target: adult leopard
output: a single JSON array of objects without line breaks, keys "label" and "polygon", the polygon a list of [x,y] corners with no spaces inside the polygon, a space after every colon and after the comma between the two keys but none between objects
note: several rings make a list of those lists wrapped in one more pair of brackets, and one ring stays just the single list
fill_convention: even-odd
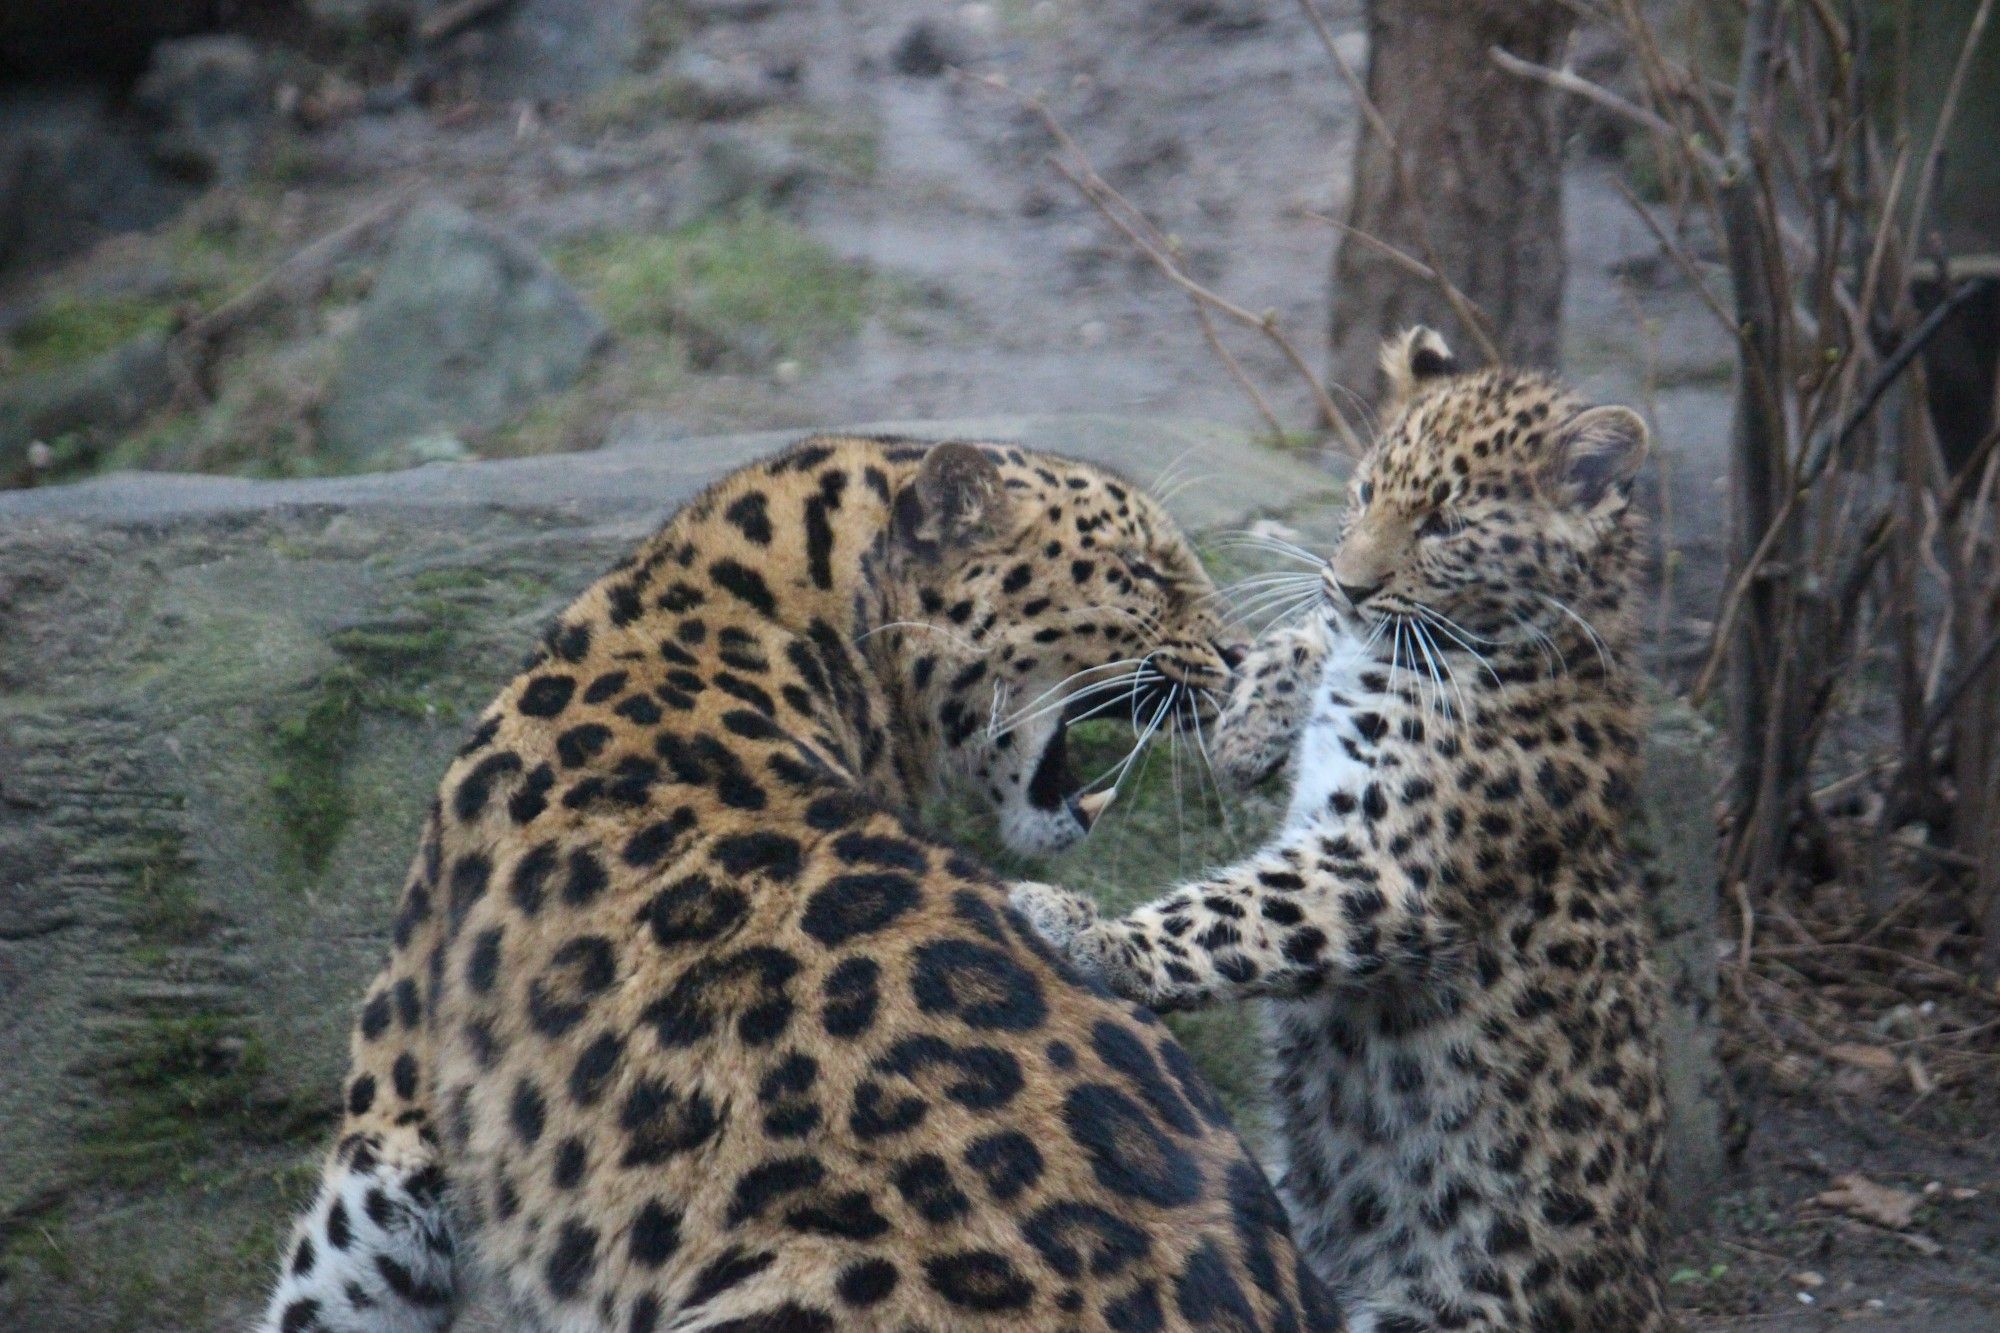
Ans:
[{"label": "adult leopard", "polygon": [[1011,847],[1048,852],[1082,835],[1100,805],[1078,795],[1065,753],[1065,715],[1119,697],[1153,715],[1231,677],[1205,574],[1165,512],[1137,489],[1095,468],[1009,446],[818,437],[720,481],[563,613],[526,669],[487,711],[444,781],[401,902],[391,958],[360,1005],[340,1138],[287,1252],[266,1330],[443,1330],[452,1319],[469,1262],[497,1276],[526,1320],[555,1331],[1093,1328],[1337,1329],[1338,1320],[1296,1255],[1281,1208],[1188,1056],[1147,1013],[1082,985],[1008,908],[1003,885],[908,817],[941,773],[957,772],[993,806]]}]

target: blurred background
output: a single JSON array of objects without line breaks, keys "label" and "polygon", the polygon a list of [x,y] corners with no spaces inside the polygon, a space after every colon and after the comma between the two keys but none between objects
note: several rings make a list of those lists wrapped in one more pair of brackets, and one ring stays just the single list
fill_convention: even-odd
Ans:
[{"label": "blurred background", "polygon": [[[1343,469],[1371,432],[1379,339],[1412,321],[1436,324],[1466,359],[1557,368],[1591,398],[1639,407],[1656,435],[1640,497],[1655,521],[1640,648],[1661,702],[1644,844],[1672,950],[1692,1179],[1669,1263],[1694,1328],[2000,1327],[2000,571],[1995,546],[1995,363],[2000,351],[2000,44],[1989,0],[418,0],[13,0],[0,6],[0,1006],[13,1032],[0,1039],[0,1320],[21,1328],[209,1328],[249,1312],[328,1119],[349,996],[380,955],[386,904],[443,758],[539,624],[691,487],[802,430],[890,421],[1080,449],[1172,492],[1225,578],[1249,573],[1225,529],[1324,541]],[[1225,813],[1180,753],[1143,768],[1105,836],[1055,870],[1117,899],[1252,843],[1270,794]],[[1255,1135],[1257,1074],[1238,1016],[1184,1029]]]}]

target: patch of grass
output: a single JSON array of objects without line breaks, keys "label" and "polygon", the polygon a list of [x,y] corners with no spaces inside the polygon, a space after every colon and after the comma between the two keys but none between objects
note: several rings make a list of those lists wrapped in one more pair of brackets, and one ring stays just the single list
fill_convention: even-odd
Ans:
[{"label": "patch of grass", "polygon": [[619,332],[629,338],[679,337],[698,358],[702,342],[767,341],[776,356],[809,356],[812,349],[856,332],[875,299],[874,278],[864,268],[842,260],[800,227],[764,209],[753,207],[664,234],[607,235],[573,245],[557,256],[557,263]]},{"label": "patch of grass", "polygon": [[99,1182],[133,1189],[165,1181],[192,1182],[200,1162],[231,1140],[277,1141],[301,1130],[298,1117],[260,1095],[259,1084],[268,1067],[268,1055],[260,1038],[237,1020],[220,1014],[156,1015],[108,1042],[103,1057],[109,1067],[103,1081],[108,1106],[80,1135],[85,1162]]},{"label": "patch of grass", "polygon": [[596,134],[639,131],[660,123],[694,115],[699,105],[698,97],[681,78],[662,73],[632,74],[611,81],[584,100],[575,113],[576,126],[587,133]]},{"label": "patch of grass", "polygon": [[175,304],[159,297],[96,297],[58,296],[31,313],[7,339],[17,373],[35,373],[85,362],[147,333],[167,330],[173,321]]},{"label": "patch of grass", "polygon": [[173,947],[195,943],[207,935],[215,923],[214,916],[203,903],[179,837],[162,835],[143,846],[123,895],[127,922],[137,938],[136,957],[142,965],[154,970],[164,965]]},{"label": "patch of grass", "polygon": [[808,158],[855,183],[873,181],[879,169],[881,144],[878,129],[871,123],[857,119],[820,113],[782,112],[772,114],[772,121],[793,148]]}]

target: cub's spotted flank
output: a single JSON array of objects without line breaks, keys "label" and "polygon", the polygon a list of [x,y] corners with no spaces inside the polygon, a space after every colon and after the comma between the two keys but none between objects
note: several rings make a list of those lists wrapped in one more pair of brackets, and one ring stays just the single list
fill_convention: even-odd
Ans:
[{"label": "cub's spotted flank", "polygon": [[1282,1208],[1184,1051],[1149,1014],[1082,983],[1018,918],[990,873],[909,821],[917,798],[946,773],[985,797],[1012,847],[1044,851],[1081,837],[1093,813],[1068,769],[1063,703],[1097,667],[1118,671],[1141,714],[1229,683],[1207,579],[1164,511],[1130,486],[1088,466],[1007,447],[823,437],[725,478],[565,611],[531,664],[487,712],[444,781],[403,896],[390,959],[359,1007],[341,1136],[292,1242],[263,1328],[271,1332],[446,1329],[471,1265],[500,1282],[528,1327],[570,1331],[930,1329],[1337,1329],[1340,1322],[1294,1248]]},{"label": "cub's spotted flank", "polygon": [[1638,528],[1626,490],[1647,449],[1644,424],[1625,408],[1589,408],[1545,377],[1504,371],[1457,374],[1436,334],[1418,330],[1384,353],[1397,396],[1381,440],[1358,468],[1342,541],[1321,571],[1327,622],[1271,635],[1246,661],[1219,724],[1218,757],[1248,779],[1297,751],[1287,826],[1265,851],[1111,921],[1099,921],[1089,902],[1044,885],[1020,885],[1014,899],[1051,939],[1122,994],[1165,1010],[1263,996],[1286,1159],[1281,1188],[1308,1252],[1357,1329],[1652,1333],[1670,1327],[1652,1257],[1662,1125],[1656,1046],[1656,998],[1642,906],[1619,839],[1638,737],[1624,608]]}]

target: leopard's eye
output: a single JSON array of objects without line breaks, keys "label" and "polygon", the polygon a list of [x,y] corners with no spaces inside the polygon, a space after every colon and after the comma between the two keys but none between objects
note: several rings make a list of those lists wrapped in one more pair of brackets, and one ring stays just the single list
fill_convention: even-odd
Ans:
[{"label": "leopard's eye", "polygon": [[1448,536],[1457,530],[1458,526],[1443,510],[1433,510],[1422,520],[1417,529],[1417,536],[1427,538]]},{"label": "leopard's eye", "polygon": [[1363,505],[1370,503],[1374,495],[1374,487],[1372,481],[1363,481],[1359,487],[1358,498]]}]

